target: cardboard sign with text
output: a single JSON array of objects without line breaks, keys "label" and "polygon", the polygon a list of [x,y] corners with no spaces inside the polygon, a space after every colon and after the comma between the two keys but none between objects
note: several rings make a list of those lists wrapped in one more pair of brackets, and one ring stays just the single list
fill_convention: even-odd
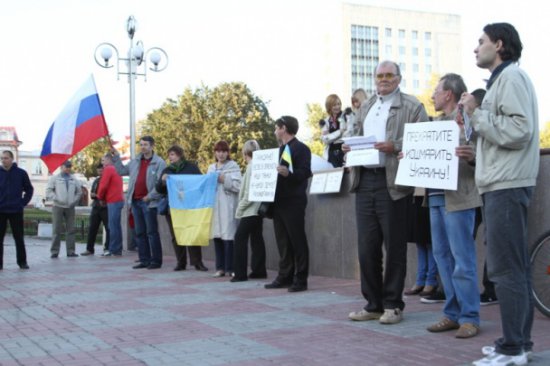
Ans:
[{"label": "cardboard sign with text", "polygon": [[273,202],[277,183],[277,167],[279,164],[279,148],[274,149],[258,150],[253,152],[253,158],[250,164],[252,164],[252,168],[248,200],[255,202]]},{"label": "cardboard sign with text", "polygon": [[455,154],[455,150],[459,143],[459,127],[455,121],[438,121],[434,122],[410,123],[405,124],[403,138],[403,159],[400,160],[395,184],[408,186],[457,190],[458,166],[458,158]]}]

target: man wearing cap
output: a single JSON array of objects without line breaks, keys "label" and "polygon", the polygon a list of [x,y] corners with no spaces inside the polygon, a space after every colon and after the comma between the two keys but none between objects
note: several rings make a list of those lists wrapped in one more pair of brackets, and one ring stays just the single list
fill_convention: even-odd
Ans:
[{"label": "man wearing cap", "polygon": [[71,161],[65,161],[61,167],[61,172],[51,177],[48,182],[46,190],[46,199],[53,201],[52,214],[53,234],[52,232],[51,258],[57,258],[59,254],[60,248],[61,235],[63,228],[63,223],[65,224],[66,242],[66,247],[67,257],[79,257],[75,252],[75,229],[74,225],[75,213],[75,207],[82,195],[82,188],[80,182],[75,178],[71,172],[72,165]]},{"label": "man wearing cap", "polygon": [[33,193],[33,187],[26,171],[18,167],[14,160],[14,155],[10,150],[4,150],[1,155],[0,178],[0,270],[3,269],[3,241],[7,226],[9,220],[11,229],[15,242],[17,262],[18,266],[22,269],[29,269],[27,262],[24,240],[23,221],[23,213],[24,207],[28,204],[32,197]]}]

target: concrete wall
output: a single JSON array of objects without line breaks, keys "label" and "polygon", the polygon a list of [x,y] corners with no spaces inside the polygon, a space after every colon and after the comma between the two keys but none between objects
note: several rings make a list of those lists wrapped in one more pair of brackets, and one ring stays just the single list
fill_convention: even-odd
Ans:
[{"label": "concrete wall", "polygon": [[[310,251],[310,274],[341,278],[359,278],[359,268],[357,258],[357,246],[356,242],[357,232],[355,222],[355,194],[340,193],[338,194],[310,195],[306,215],[306,230]],[[545,216],[545,212],[550,212],[550,191],[546,190],[546,185],[550,180],[550,149],[541,150],[540,168],[537,186],[531,204],[529,216],[529,241],[531,248],[536,239],[550,229],[550,223]],[[264,238],[266,242],[267,258],[267,265],[269,269],[277,269],[279,259],[273,229],[272,220],[264,220]],[[408,266],[406,286],[411,286],[414,282],[416,267],[416,249],[414,244],[409,244],[408,251]],[[159,217],[159,225],[165,255],[173,255],[168,229],[164,217]],[[483,225],[480,226],[477,245],[479,276],[481,277],[485,252],[483,242]],[[215,260],[213,245],[203,248],[203,257],[207,260]],[[349,175],[345,174],[341,192],[348,192],[349,182]],[[396,230],[404,230],[396,226]]]}]

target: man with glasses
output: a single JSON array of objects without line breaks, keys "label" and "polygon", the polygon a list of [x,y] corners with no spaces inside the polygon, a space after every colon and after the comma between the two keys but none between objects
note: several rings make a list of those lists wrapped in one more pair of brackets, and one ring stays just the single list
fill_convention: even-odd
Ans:
[{"label": "man with glasses", "polygon": [[[422,104],[414,97],[401,92],[399,88],[401,77],[399,66],[392,61],[383,61],[375,69],[377,93],[361,106],[357,116],[357,136],[375,136],[377,142],[374,146],[379,152],[379,164],[373,165],[354,167],[351,174],[352,183],[351,191],[356,193],[356,220],[358,235],[358,253],[361,276],[361,291],[368,304],[362,310],[349,313],[349,319],[357,321],[379,320],[383,324],[394,324],[401,321],[404,304],[402,297],[406,272],[407,239],[405,231],[407,206],[415,188],[395,185],[398,164],[397,155],[401,151],[404,123],[428,121],[428,117]],[[386,254],[384,267],[382,264],[383,256],[382,246],[383,242]],[[350,151],[349,146],[343,145],[343,151]]]},{"label": "man with glasses", "polygon": [[531,356],[533,345],[531,334],[534,313],[530,265],[527,238],[527,221],[528,209],[537,178],[539,166],[539,134],[537,97],[532,83],[526,73],[517,66],[523,47],[517,30],[509,23],[495,23],[486,25],[474,51],[477,66],[489,70],[491,75],[487,83],[487,92],[480,107],[476,106],[474,95],[464,93],[460,101],[470,118],[471,124],[478,135],[475,175],[477,186],[483,200],[483,219],[485,227],[487,250],[487,270],[489,279],[495,283],[495,288],[499,301],[503,336],[495,341],[495,346],[482,347],[482,352],[486,357],[475,361],[473,365],[525,365]]},{"label": "man with glasses", "polygon": [[0,270],[3,270],[3,242],[9,220],[12,233],[15,243],[17,263],[20,269],[29,269],[27,262],[24,240],[24,222],[23,217],[24,208],[30,201],[33,195],[34,190],[26,171],[18,167],[14,160],[14,156],[12,151],[6,150],[2,152],[0,172]]}]

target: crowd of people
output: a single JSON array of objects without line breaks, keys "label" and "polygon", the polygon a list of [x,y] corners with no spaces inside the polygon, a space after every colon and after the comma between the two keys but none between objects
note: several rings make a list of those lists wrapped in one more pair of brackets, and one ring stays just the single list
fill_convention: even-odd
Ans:
[{"label": "crowd of people", "polygon": [[[499,303],[503,335],[492,346],[482,347],[483,356],[473,365],[525,365],[532,355],[533,302],[527,243],[527,211],[538,172],[538,120],[536,94],[528,77],[517,65],[523,48],[515,27],[507,23],[496,23],[485,26],[475,51],[477,66],[491,72],[486,88],[469,94],[461,75],[449,73],[441,77],[431,96],[438,116],[429,117],[419,99],[400,91],[401,73],[398,63],[391,61],[380,62],[375,69],[376,94],[368,98],[363,88],[353,92],[352,107],[343,111],[341,99],[333,93],[325,101],[327,117],[320,122],[325,158],[335,167],[345,166],[346,155],[351,149],[342,138],[353,136],[375,136],[378,164],[349,167],[351,190],[355,195],[355,211],[361,292],[367,304],[361,309],[348,314],[349,319],[355,321],[378,321],[383,324],[397,324],[403,320],[405,305],[403,295],[420,295],[427,299],[438,294],[444,303],[441,319],[427,327],[427,331],[436,333],[454,330],[456,338],[472,338],[480,332],[480,303]],[[185,159],[183,148],[175,144],[167,150],[169,165],[154,151],[155,141],[150,135],[140,138],[141,153],[124,166],[115,148],[104,156],[91,190],[93,200],[87,249],[82,255],[92,255],[100,221],[106,227],[108,236],[104,256],[120,256],[122,251],[120,214],[125,201],[133,216],[139,261],[133,269],[156,269],[161,267],[163,256],[158,227],[157,205],[167,193],[166,180],[169,174],[201,174],[198,167]],[[263,220],[259,213],[260,203],[248,201],[253,153],[261,148],[256,140],[248,140],[241,148],[247,167],[243,178],[239,165],[231,159],[229,143],[219,140],[213,147],[214,161],[206,173],[217,172],[218,177],[211,236],[215,246],[215,277],[229,276],[231,282],[267,278],[265,245],[262,233]],[[283,116],[275,121],[275,135],[279,143],[279,159],[276,194],[272,207],[273,226],[280,259],[276,279],[264,285],[266,289],[287,288],[290,293],[308,289],[309,249],[305,229],[308,179],[312,176],[310,149],[296,138],[299,125],[295,117]],[[396,174],[402,154],[404,124],[429,121],[454,120],[460,127],[460,143],[455,152],[459,160],[457,190],[427,189],[396,185]],[[6,222],[10,222],[16,242],[18,266],[28,270],[22,232],[23,209],[33,193],[27,174],[13,162],[13,154],[5,150],[2,154],[0,213],[0,239],[4,237]],[[52,259],[59,256],[61,233],[65,229],[67,257],[76,257],[74,238],[74,207],[82,194],[81,186],[71,173],[72,162],[66,161],[48,183],[47,196],[52,202],[53,238],[50,252]],[[177,261],[176,271],[186,270],[188,250],[191,263],[197,270],[208,271],[202,262],[201,247],[178,243],[175,237],[171,217],[166,213]],[[475,235],[482,217],[484,223],[487,254],[483,294],[478,289]],[[418,258],[417,276],[414,287],[404,290],[408,242],[416,243]],[[130,176],[125,200],[122,191],[122,175]],[[251,248],[251,272],[247,273],[248,244]],[[0,270],[3,264],[0,244]]]}]

